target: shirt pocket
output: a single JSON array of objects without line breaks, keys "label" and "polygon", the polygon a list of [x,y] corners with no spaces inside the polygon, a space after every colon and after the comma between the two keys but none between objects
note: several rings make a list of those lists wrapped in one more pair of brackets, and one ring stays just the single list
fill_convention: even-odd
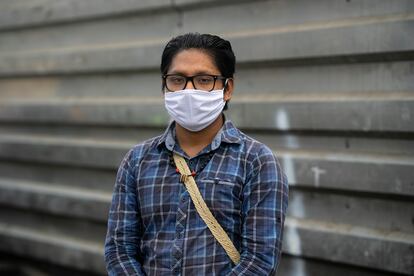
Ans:
[{"label": "shirt pocket", "polygon": [[240,184],[235,181],[234,182],[224,179],[215,178],[213,179],[207,179],[197,180],[197,184],[204,199],[207,205],[215,217],[226,231],[238,232],[241,221],[241,216],[240,218],[242,204],[241,195],[242,188]]}]

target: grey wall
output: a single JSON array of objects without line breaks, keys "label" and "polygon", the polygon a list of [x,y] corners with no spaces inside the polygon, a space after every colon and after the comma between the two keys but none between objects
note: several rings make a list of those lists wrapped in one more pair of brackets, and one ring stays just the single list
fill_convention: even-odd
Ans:
[{"label": "grey wall", "polygon": [[172,36],[189,31],[206,32],[220,34],[232,42],[238,61],[235,92],[228,114],[242,130],[270,146],[279,158],[289,178],[291,187],[289,212],[285,227],[284,256],[280,269],[281,275],[384,275],[389,272],[414,275],[414,1],[322,0],[246,1],[182,0],[135,1],[131,0],[34,0],[30,1],[0,1],[0,252],[104,274],[103,251],[107,212],[117,167],[121,158],[132,145],[162,132],[168,120],[163,104],[158,69],[162,48]]}]

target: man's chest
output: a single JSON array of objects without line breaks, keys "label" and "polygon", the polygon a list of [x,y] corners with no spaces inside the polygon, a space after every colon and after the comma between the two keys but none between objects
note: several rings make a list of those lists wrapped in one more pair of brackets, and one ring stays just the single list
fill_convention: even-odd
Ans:
[{"label": "man's chest", "polygon": [[[145,227],[155,227],[158,231],[168,224],[174,223],[180,215],[184,217],[189,216],[195,211],[185,187],[180,181],[180,176],[177,172],[174,164],[170,162],[169,158],[165,157],[155,161],[143,161],[140,165],[139,172],[136,179],[137,195],[137,200],[142,221]],[[242,158],[233,158],[217,154],[205,164],[205,160],[192,159],[189,163],[189,167],[196,172],[195,180],[203,198],[215,217],[226,227],[233,228],[234,221],[239,221],[243,198],[242,193],[246,177],[245,176],[246,165]]]}]

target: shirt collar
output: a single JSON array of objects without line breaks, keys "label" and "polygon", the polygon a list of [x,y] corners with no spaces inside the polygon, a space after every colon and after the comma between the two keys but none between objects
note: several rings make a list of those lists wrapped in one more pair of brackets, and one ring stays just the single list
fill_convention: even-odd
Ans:
[{"label": "shirt collar", "polygon": [[[234,125],[231,120],[227,119],[224,116],[225,121],[222,127],[216,135],[211,144],[211,150],[217,149],[221,144],[223,142],[231,144],[241,144],[242,140],[241,139],[241,135],[238,129]],[[171,121],[164,133],[161,136],[157,144],[157,148],[164,143],[167,149],[171,151],[173,150],[176,142],[175,125],[175,121]]]},{"label": "shirt collar", "polygon": [[157,147],[161,146],[163,143],[171,152],[174,147],[175,143],[175,122],[173,121],[171,121],[163,134],[161,135],[159,140],[157,144]]},{"label": "shirt collar", "polygon": [[225,118],[224,117],[225,121],[222,127],[213,140],[212,145],[212,149],[214,150],[219,147],[222,142],[228,143],[231,144],[241,144],[241,135],[239,131],[234,125],[231,120]]}]

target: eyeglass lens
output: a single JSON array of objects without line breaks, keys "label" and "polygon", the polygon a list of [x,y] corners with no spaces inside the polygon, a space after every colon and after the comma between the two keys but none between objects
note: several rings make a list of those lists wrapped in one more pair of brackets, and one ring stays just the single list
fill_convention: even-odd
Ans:
[{"label": "eyeglass lens", "polygon": [[210,91],[214,89],[215,82],[215,78],[214,76],[204,75],[199,75],[191,77],[186,77],[179,75],[168,75],[165,80],[166,88],[170,91],[176,91],[185,89],[186,86],[188,81],[192,81],[194,88],[200,90]]}]

